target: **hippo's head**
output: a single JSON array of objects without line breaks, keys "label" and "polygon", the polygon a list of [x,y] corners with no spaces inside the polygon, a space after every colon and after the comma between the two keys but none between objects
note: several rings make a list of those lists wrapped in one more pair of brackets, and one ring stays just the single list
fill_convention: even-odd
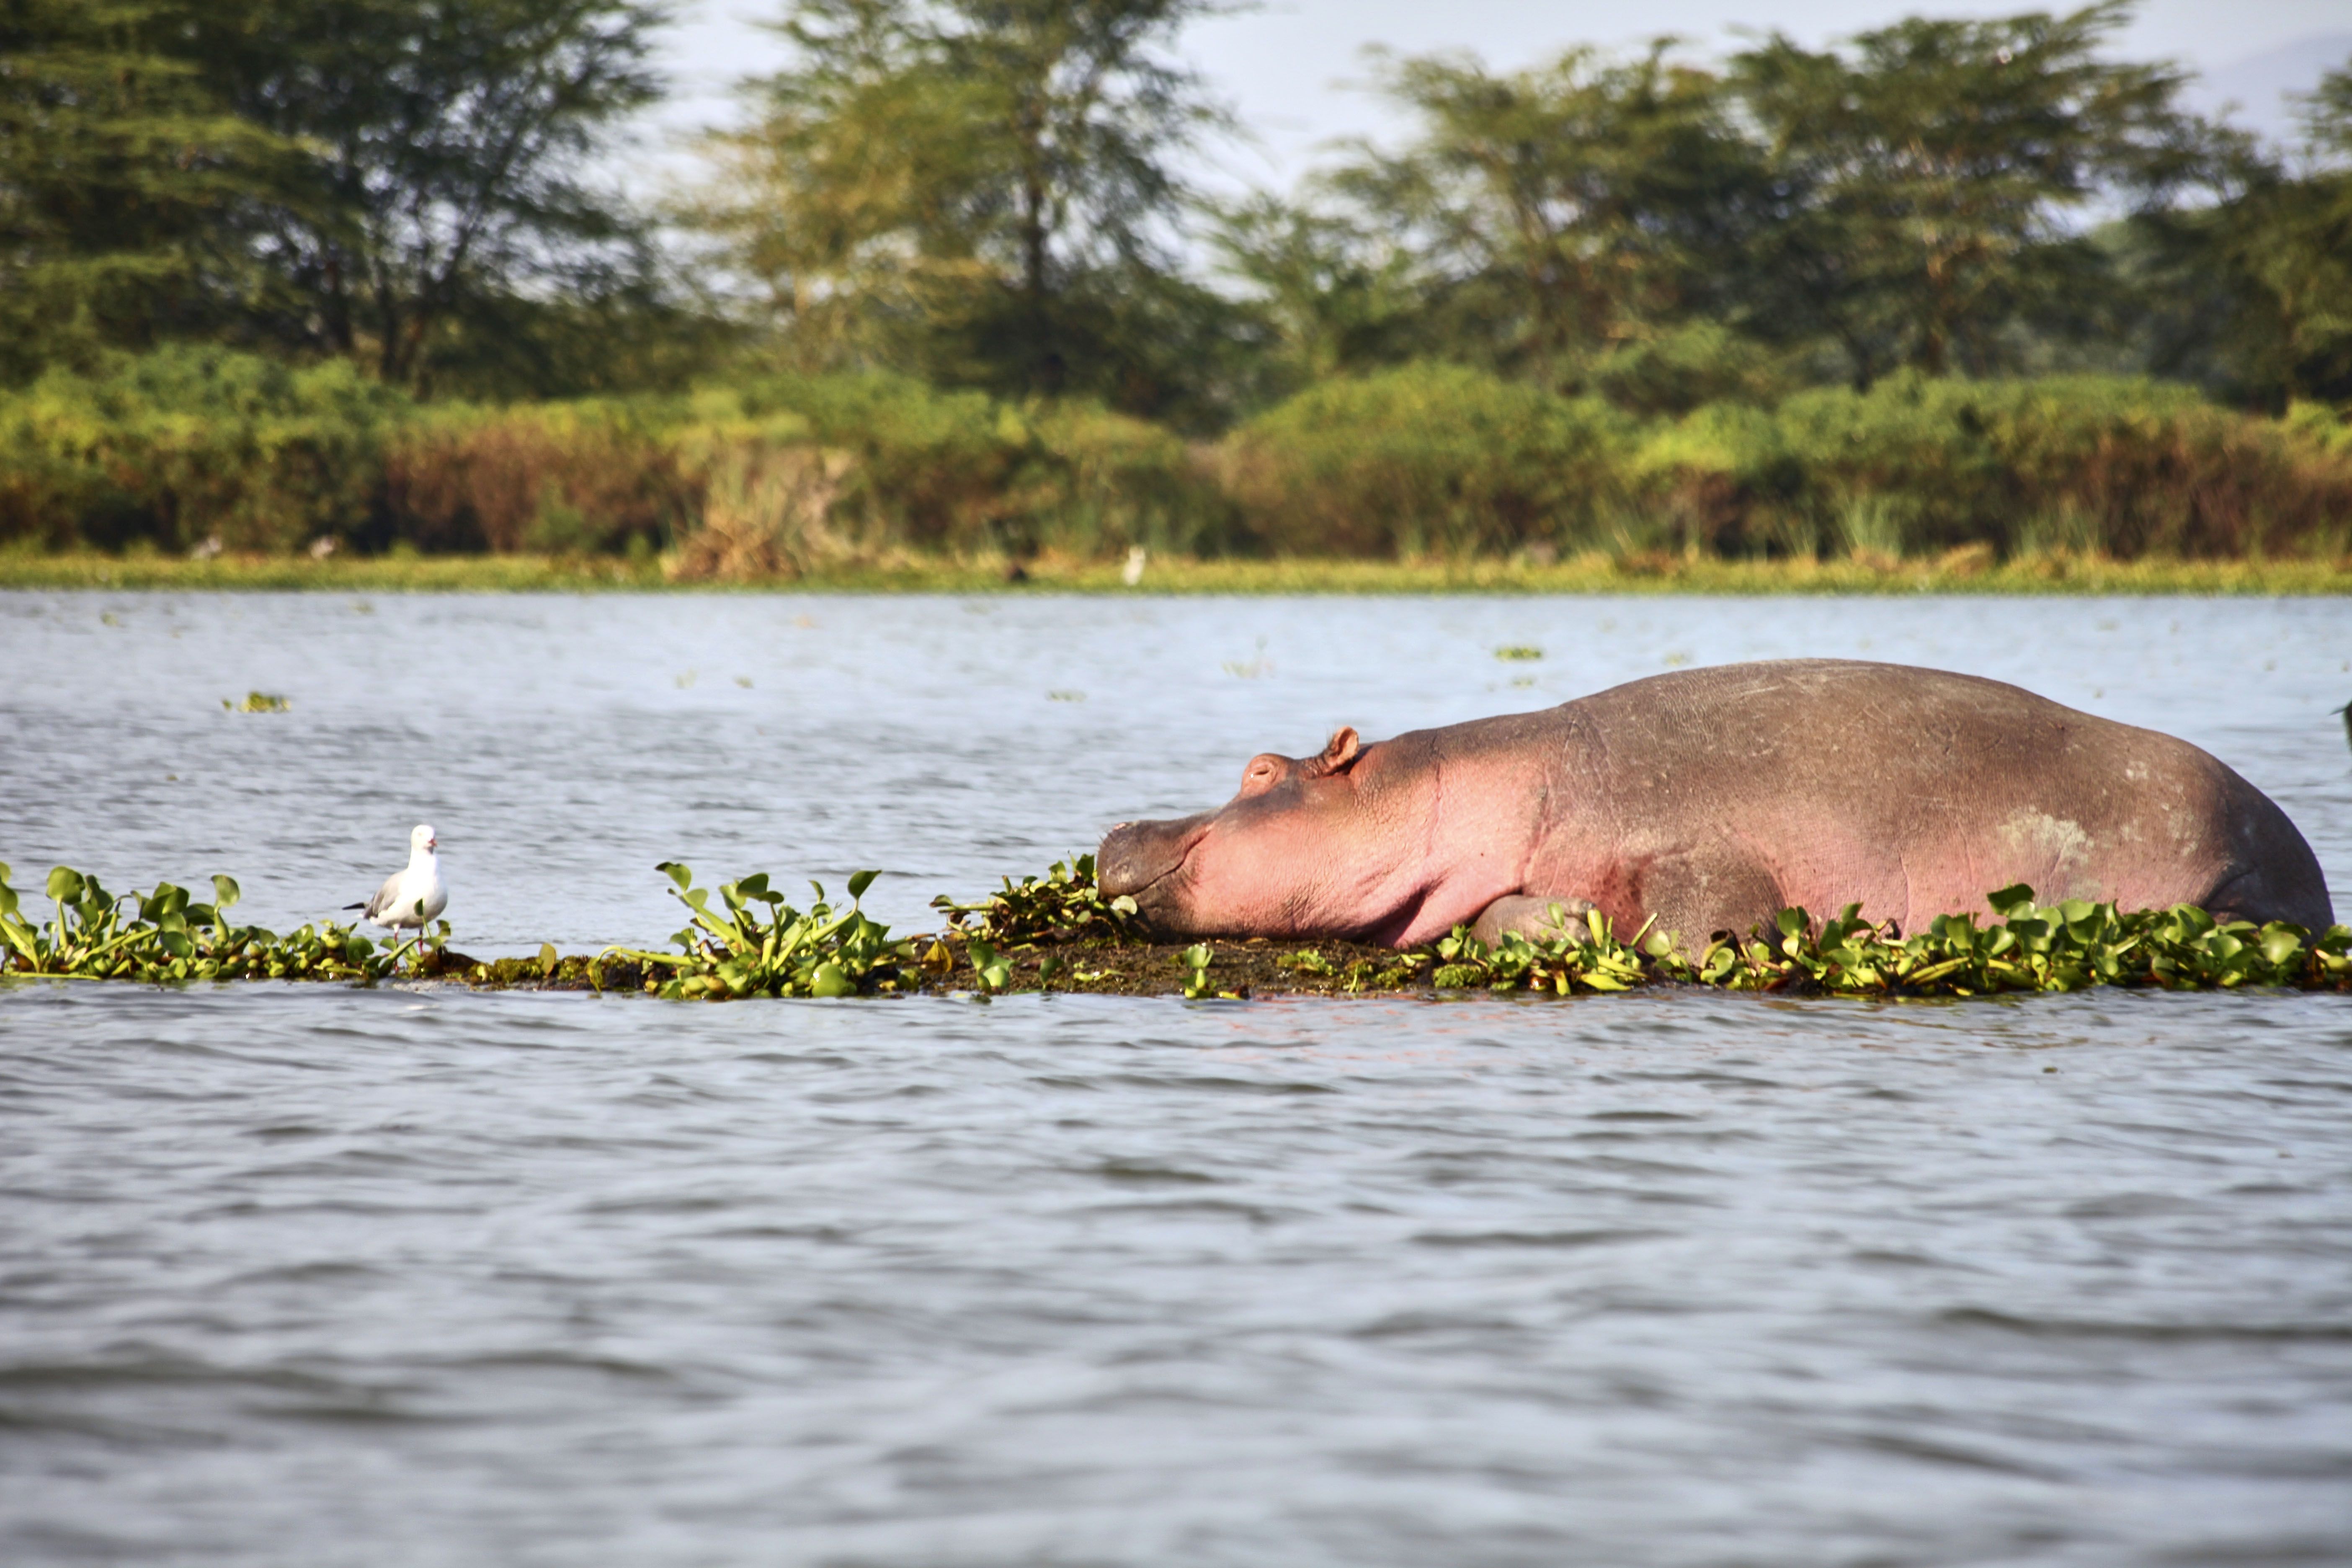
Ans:
[{"label": "hippo's head", "polygon": [[1218,810],[1176,821],[1119,823],[1104,838],[1097,856],[1099,886],[1104,897],[1131,896],[1146,926],[1170,935],[1344,933],[1374,926],[1380,918],[1358,895],[1370,823],[1361,788],[1382,747],[1361,748],[1355,730],[1342,728],[1319,755],[1306,760],[1262,753],[1248,763],[1236,797]]}]

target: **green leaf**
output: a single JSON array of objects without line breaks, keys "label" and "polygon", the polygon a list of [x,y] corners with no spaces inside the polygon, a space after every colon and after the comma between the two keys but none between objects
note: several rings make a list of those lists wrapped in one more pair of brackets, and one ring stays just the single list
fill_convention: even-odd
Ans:
[{"label": "green leaf", "polygon": [[47,889],[49,897],[60,905],[77,902],[81,897],[87,883],[82,875],[69,868],[60,866],[53,868],[47,880]]},{"label": "green leaf", "polygon": [[241,900],[241,889],[234,879],[226,875],[216,874],[210,879],[215,889],[215,904],[217,909],[224,911]]},{"label": "green leaf", "polygon": [[878,870],[866,869],[855,872],[848,878],[847,888],[853,900],[860,899],[879,875]]},{"label": "green leaf", "polygon": [[843,997],[856,994],[857,987],[854,980],[836,963],[827,962],[817,965],[811,981],[811,994],[820,997]]},{"label": "green leaf", "polygon": [[559,965],[560,961],[558,952],[551,943],[542,942],[538,957],[541,977],[551,975]]},{"label": "green leaf", "polygon": [[2013,918],[2029,912],[2034,908],[2033,890],[2028,884],[2019,883],[1989,893],[1986,898],[1990,907],[2004,919]]}]

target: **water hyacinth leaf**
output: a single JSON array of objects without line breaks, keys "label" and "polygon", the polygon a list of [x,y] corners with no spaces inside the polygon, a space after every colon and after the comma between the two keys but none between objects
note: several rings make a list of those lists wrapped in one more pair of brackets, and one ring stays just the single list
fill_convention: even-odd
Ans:
[{"label": "water hyacinth leaf", "polygon": [[681,891],[692,888],[693,877],[690,868],[679,862],[667,861],[657,864],[656,868],[668,876]]},{"label": "water hyacinth leaf", "polygon": [[2031,913],[2035,907],[2033,890],[2029,885],[2019,883],[1991,892],[1987,895],[1988,904],[2005,920]]},{"label": "water hyacinth leaf", "polygon": [[552,975],[560,963],[558,952],[552,943],[542,942],[538,956],[540,970],[542,976]]},{"label": "water hyacinth leaf", "polygon": [[854,900],[861,899],[864,892],[870,887],[879,875],[878,870],[866,869],[854,872],[848,879],[847,886],[849,894]]},{"label": "water hyacinth leaf", "polygon": [[75,903],[81,899],[86,884],[83,875],[69,868],[60,866],[52,869],[47,880],[47,891],[52,900],[61,905]]},{"label": "water hyacinth leaf", "polygon": [[234,878],[222,874],[215,874],[211,879],[215,893],[215,907],[223,912],[241,900],[241,889]]},{"label": "water hyacinth leaf", "polygon": [[2273,966],[2284,965],[2302,948],[2304,933],[2297,929],[2281,922],[2272,922],[2263,928],[2260,940],[2260,947],[2266,961]]},{"label": "water hyacinth leaf", "polygon": [[817,966],[810,981],[810,994],[816,997],[831,998],[849,996],[856,994],[856,984],[837,963],[826,962]]}]

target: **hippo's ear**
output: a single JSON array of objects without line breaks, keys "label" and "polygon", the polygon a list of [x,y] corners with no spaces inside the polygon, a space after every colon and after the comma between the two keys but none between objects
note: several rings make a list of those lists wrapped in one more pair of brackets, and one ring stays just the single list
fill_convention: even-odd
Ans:
[{"label": "hippo's ear", "polygon": [[1360,749],[1358,732],[1351,727],[1343,727],[1333,734],[1323,752],[1307,764],[1307,771],[1314,776],[1325,776],[1345,772],[1357,759]]}]

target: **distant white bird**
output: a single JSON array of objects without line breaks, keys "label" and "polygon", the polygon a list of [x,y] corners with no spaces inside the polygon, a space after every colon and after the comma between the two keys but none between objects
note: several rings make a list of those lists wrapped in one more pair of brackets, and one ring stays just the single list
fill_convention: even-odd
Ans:
[{"label": "distant white bird", "polygon": [[388,879],[369,900],[345,908],[362,910],[365,920],[396,932],[404,928],[420,930],[440,915],[447,904],[447,892],[437,868],[437,839],[430,825],[418,825],[410,833],[411,857],[406,868]]}]

